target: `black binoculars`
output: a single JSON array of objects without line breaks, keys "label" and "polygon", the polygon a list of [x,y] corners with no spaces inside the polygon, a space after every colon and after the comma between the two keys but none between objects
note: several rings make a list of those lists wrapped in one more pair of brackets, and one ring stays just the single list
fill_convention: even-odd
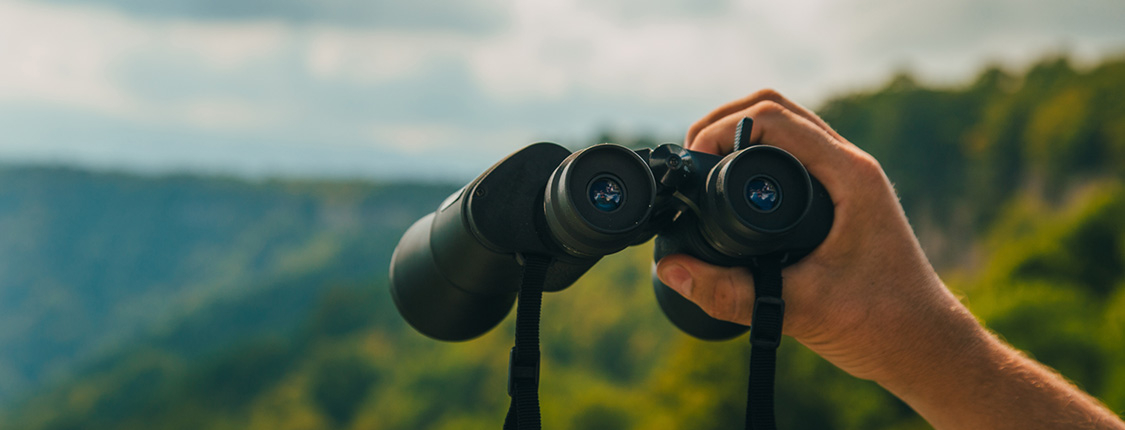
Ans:
[{"label": "black binoculars", "polygon": [[[508,156],[441,203],[437,210],[414,223],[405,233],[393,253],[390,271],[392,296],[399,312],[411,326],[429,337],[451,342],[472,339],[492,329],[510,312],[519,292],[523,256],[532,254],[550,256],[544,291],[559,291],[574,283],[603,256],[656,237],[654,261],[672,253],[683,253],[720,266],[749,266],[760,256],[779,257],[784,264],[791,264],[809,253],[826,238],[833,221],[833,202],[824,187],[795,157],[778,147],[753,145],[723,157],[687,150],[673,143],[636,151],[614,144],[600,144],[574,152],[553,143],[534,143]],[[747,331],[749,327],[715,319],[652,276],[656,297],[667,318],[684,332],[704,340],[730,339]]]}]

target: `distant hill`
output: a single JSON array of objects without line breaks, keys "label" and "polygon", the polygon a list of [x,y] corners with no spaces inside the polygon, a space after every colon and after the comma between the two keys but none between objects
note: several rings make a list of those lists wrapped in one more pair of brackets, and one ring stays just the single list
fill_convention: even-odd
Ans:
[{"label": "distant hill", "polygon": [[356,282],[382,276],[396,237],[418,216],[433,209],[433,203],[453,191],[453,186],[390,186],[364,183],[270,182],[253,183],[232,179],[183,176],[151,177],[81,171],[66,168],[0,167],[0,404],[48,381],[65,379],[77,365],[158,332],[190,330],[180,321],[193,315],[216,313],[229,301],[254,295],[289,298],[231,312],[228,325],[192,341],[191,348],[215,348],[246,332],[288,330],[306,313],[323,282],[328,279]]}]

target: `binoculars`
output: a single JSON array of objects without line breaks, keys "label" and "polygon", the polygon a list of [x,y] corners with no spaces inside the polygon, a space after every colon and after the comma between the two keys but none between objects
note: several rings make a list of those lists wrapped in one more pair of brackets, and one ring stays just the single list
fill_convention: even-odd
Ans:
[{"label": "binoculars", "polygon": [[[392,296],[399,312],[410,325],[427,336],[444,341],[463,341],[482,335],[497,325],[511,310],[519,292],[523,257],[532,254],[550,256],[544,291],[561,291],[577,280],[602,257],[656,237],[654,260],[679,252],[722,266],[751,266],[759,256],[779,257],[786,266],[808,254],[826,238],[833,221],[833,202],[822,184],[790,153],[770,145],[753,145],[722,157],[666,143],[651,149],[632,150],[616,144],[599,144],[574,152],[553,143],[534,143],[508,156],[441,203],[436,211],[415,222],[403,235],[392,256],[390,271]],[[658,304],[672,323],[691,336],[709,340],[729,339],[747,331],[750,327],[715,319],[652,276]]]}]

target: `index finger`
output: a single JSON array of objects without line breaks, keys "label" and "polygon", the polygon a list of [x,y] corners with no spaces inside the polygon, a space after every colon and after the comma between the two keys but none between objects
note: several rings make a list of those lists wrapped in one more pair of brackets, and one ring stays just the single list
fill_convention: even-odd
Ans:
[{"label": "index finger", "polygon": [[685,139],[685,145],[689,145],[702,130],[715,122],[735,113],[742,111],[760,102],[769,101],[780,105],[808,121],[842,142],[848,141],[834,131],[825,121],[815,114],[802,106],[788,99],[776,91],[769,89],[764,89],[738,100],[725,104],[697,121],[690,127]]},{"label": "index finger", "polygon": [[735,131],[743,117],[751,117],[754,121],[749,140],[751,144],[762,143],[779,147],[791,153],[806,165],[813,165],[830,161],[841,154],[844,150],[835,138],[803,117],[774,102],[765,101],[726,116],[712,123],[698,133],[686,147],[691,150],[723,155],[733,151]]},{"label": "index finger", "polygon": [[727,116],[705,127],[686,148],[692,150],[722,155],[732,152],[735,130],[743,117],[750,117],[754,119],[749,142],[767,144],[781,148],[794,156],[833,193],[858,173],[864,171],[862,161],[870,157],[853,145],[841,143],[827,132],[804,118],[775,103],[766,101]]}]

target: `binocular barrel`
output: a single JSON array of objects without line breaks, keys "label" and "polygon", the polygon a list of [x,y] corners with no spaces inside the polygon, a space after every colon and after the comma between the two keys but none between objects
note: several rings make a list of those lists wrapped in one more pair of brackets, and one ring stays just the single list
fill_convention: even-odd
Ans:
[{"label": "binocular barrel", "polygon": [[438,217],[441,211],[427,215],[413,224],[406,232],[392,255],[390,274],[392,296],[401,315],[419,332],[443,341],[457,341],[471,339],[490,330],[507,315],[515,301],[518,291],[519,266],[511,257],[491,251],[476,243],[459,240],[470,236],[456,218],[458,210],[445,210],[453,216]]},{"label": "binocular barrel", "polygon": [[[519,289],[521,254],[551,255],[546,291],[559,291],[573,283],[602,257],[656,236],[655,261],[670,253],[685,253],[716,265],[747,266],[759,255],[786,254],[790,263],[810,252],[825,238],[832,224],[832,202],[822,185],[790,154],[774,146],[756,145],[722,157],[690,151],[671,144],[636,151],[614,144],[600,144],[573,153],[555,144],[539,143],[527,147],[500,161],[407,230],[397,247],[391,261],[391,291],[400,314],[419,332],[442,341],[468,340],[489,331],[511,311]],[[711,318],[703,310],[652,277],[658,304],[674,325],[696,337],[713,341],[742,335],[749,327]]]}]

